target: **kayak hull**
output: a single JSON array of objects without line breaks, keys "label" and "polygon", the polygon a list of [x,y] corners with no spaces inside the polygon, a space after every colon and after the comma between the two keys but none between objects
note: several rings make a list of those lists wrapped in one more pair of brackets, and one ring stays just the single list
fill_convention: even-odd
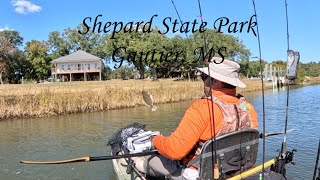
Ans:
[{"label": "kayak hull", "polygon": [[146,180],[146,178],[142,175],[144,174],[139,173],[137,169],[133,166],[131,169],[131,173],[128,174],[127,172],[128,162],[127,164],[128,159],[122,158],[120,159],[113,159],[112,161],[115,173],[118,180]]}]

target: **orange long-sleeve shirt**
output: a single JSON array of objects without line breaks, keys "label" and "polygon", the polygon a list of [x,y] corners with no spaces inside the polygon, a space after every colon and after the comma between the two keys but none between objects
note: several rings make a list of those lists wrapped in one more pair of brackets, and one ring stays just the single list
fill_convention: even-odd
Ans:
[{"label": "orange long-sleeve shirt", "polygon": [[[214,133],[213,123],[211,119],[212,115],[211,100],[205,99],[199,99],[192,104],[186,111],[185,114],[176,130],[167,137],[159,135],[153,138],[153,143],[155,147],[159,152],[161,154],[166,157],[177,160],[180,160],[188,154],[198,141],[205,141],[213,137]],[[213,90],[212,94],[219,99],[224,102],[231,103],[239,103],[240,101],[236,96],[236,89],[220,89],[218,90]],[[222,112],[219,107],[215,104],[213,104],[215,131],[216,135],[218,133],[222,125],[223,121],[223,116]],[[257,115],[253,107],[250,103],[247,103],[247,107],[248,107],[250,111],[250,115],[253,120],[252,122],[252,127],[257,129],[258,127]]]}]

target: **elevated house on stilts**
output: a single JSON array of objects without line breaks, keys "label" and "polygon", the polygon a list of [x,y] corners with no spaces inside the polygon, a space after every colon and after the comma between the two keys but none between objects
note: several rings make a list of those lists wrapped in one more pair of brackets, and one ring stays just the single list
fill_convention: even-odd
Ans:
[{"label": "elevated house on stilts", "polygon": [[80,50],[65,56],[56,59],[52,61],[51,62],[51,75],[54,81],[63,81],[61,82],[70,81],[84,81],[97,80],[101,81],[102,76],[101,78],[103,67],[103,63],[101,59],[101,58],[95,56],[84,51]]}]

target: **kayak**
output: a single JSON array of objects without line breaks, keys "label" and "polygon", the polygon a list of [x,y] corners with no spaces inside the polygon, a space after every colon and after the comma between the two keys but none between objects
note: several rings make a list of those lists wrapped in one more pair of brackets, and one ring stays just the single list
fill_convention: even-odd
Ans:
[{"label": "kayak", "polygon": [[[112,161],[115,173],[118,180],[151,180],[156,179],[154,178],[146,178],[144,174],[138,171],[132,164],[128,165],[128,163],[129,159],[125,158],[121,158],[123,159],[113,159]],[[256,180],[260,178],[261,177],[260,173],[261,167],[261,165],[260,165],[238,175],[233,176],[235,177],[228,178],[228,180],[241,180],[239,179],[246,180]],[[265,179],[268,180],[284,180],[286,179],[282,175],[270,170],[271,169],[267,168],[265,174]],[[274,159],[265,163],[265,166],[269,166],[274,163],[276,163]],[[127,168],[129,165],[131,169],[130,173],[127,173]],[[117,155],[125,154],[122,152],[118,154]],[[156,180],[164,179],[164,178],[155,178],[158,179]],[[252,174],[249,176],[245,175],[247,174]],[[111,155],[113,155],[112,152]]]},{"label": "kayak", "polygon": [[[246,130],[234,132],[217,137],[216,140],[219,144],[217,152],[219,155],[223,154],[224,159],[220,159],[221,166],[225,167],[226,170],[229,164],[233,168],[239,169],[238,167],[231,164],[239,161],[234,160],[234,158],[239,156],[238,153],[234,156],[234,152],[243,151],[243,158],[241,154],[241,163],[248,157],[251,158],[245,161],[249,163],[251,159],[254,164],[257,155],[259,132],[254,129],[248,129]],[[139,172],[130,158],[121,158],[119,159],[113,159],[112,162],[117,179],[122,180],[146,180],[152,177],[146,177],[144,173]],[[114,135],[108,143],[111,147],[111,155],[119,155],[134,154],[138,152],[131,151],[126,147],[131,147],[131,145],[123,145],[124,142],[129,143],[130,135],[131,133],[136,131],[138,124],[135,124],[122,129]],[[213,154],[212,147],[213,139],[204,143],[201,153],[194,159],[192,164],[200,163],[199,170],[200,168],[199,175],[205,179],[212,176],[212,171],[209,170],[214,168],[211,166],[212,159],[210,155]],[[225,171],[226,178],[232,180],[244,179],[251,180],[260,179],[262,166],[247,166],[245,164],[241,164],[243,170],[240,175],[235,173],[230,177],[226,174],[230,171]],[[264,163],[265,173],[264,179],[280,180],[285,179],[283,176],[267,168],[275,165],[278,159],[273,159]],[[241,137],[241,144],[237,144],[239,137]],[[164,179],[162,176],[156,179]],[[238,136],[240,132],[242,136]],[[141,133],[145,134],[146,132]],[[248,167],[248,169],[244,168]]]},{"label": "kayak", "polygon": [[[125,158],[120,158],[122,159],[113,159],[112,162],[116,176],[118,180],[146,180],[146,179],[143,174],[138,171],[133,165],[128,165],[129,159]],[[131,166],[131,172],[129,173],[127,173],[127,167],[130,166]],[[120,152],[118,155],[125,154],[122,152]],[[112,152],[111,155],[113,155]]]},{"label": "kayak", "polygon": [[[131,173],[128,174],[127,172],[128,162],[127,164],[128,159],[127,159],[121,158],[123,159],[113,159],[112,161],[115,173],[118,180],[147,180],[147,178],[133,166],[131,166]],[[231,178],[228,178],[228,180],[238,180],[242,179],[249,180],[256,180],[260,178],[260,173],[258,172],[251,175],[249,177],[243,178],[243,175],[249,172],[253,170],[250,170],[241,174],[244,174],[242,175],[238,175]],[[281,175],[269,170],[268,168],[265,173],[265,179],[270,180],[285,180],[285,178]],[[152,180],[150,179],[148,178],[148,180]]]}]

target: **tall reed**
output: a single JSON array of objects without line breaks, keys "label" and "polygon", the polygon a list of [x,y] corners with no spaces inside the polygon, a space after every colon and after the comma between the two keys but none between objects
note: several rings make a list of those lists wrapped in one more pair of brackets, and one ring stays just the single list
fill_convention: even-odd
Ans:
[{"label": "tall reed", "polygon": [[[82,82],[39,84],[17,85],[6,85],[0,86],[0,119],[18,118],[25,117],[38,117],[62,114],[71,113],[88,112],[115,109],[133,107],[138,106],[143,104],[141,93],[142,88],[154,96],[154,103],[164,103],[181,101],[200,97],[203,93],[203,83],[200,81],[175,81],[172,79],[162,79],[155,82],[148,80],[113,80],[98,82]],[[253,82],[253,80],[247,88],[241,91],[249,91],[262,89],[260,82]]]}]

